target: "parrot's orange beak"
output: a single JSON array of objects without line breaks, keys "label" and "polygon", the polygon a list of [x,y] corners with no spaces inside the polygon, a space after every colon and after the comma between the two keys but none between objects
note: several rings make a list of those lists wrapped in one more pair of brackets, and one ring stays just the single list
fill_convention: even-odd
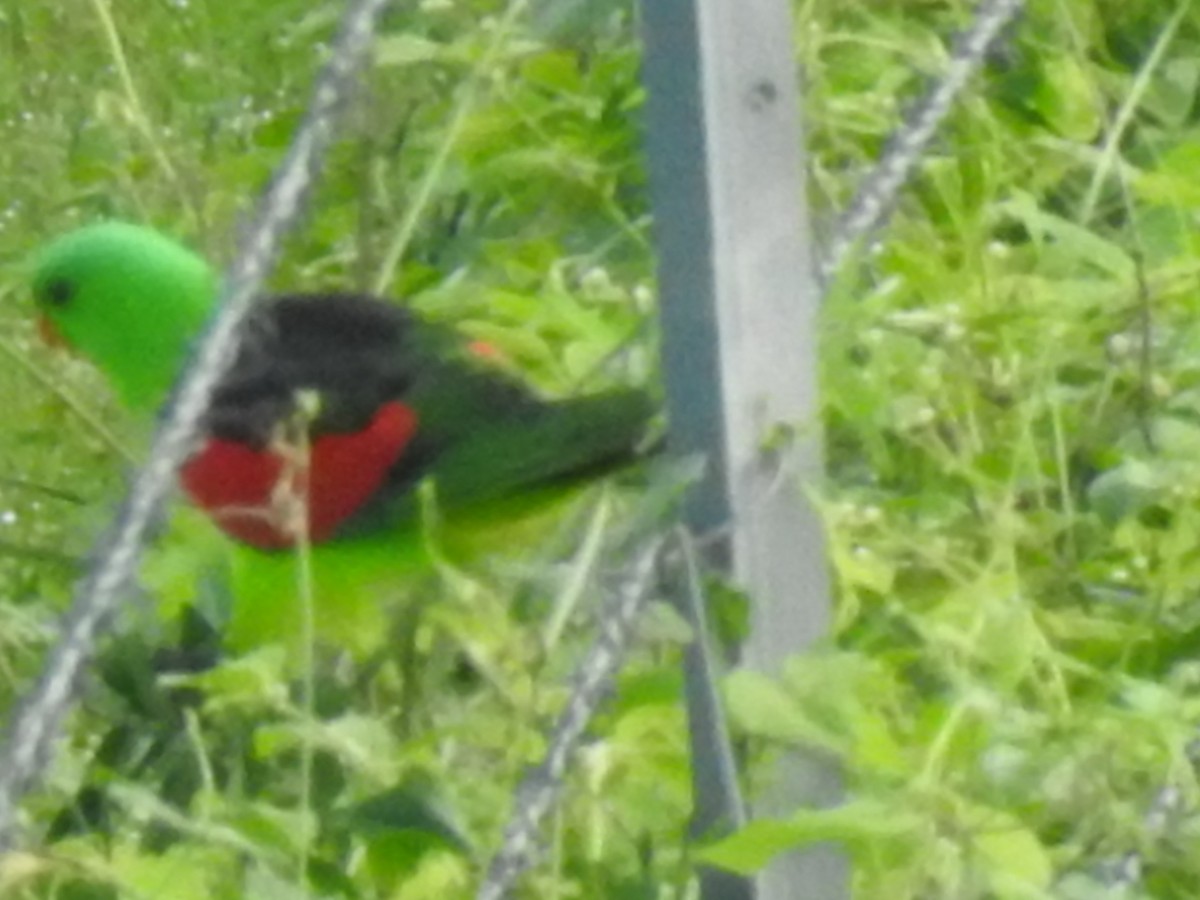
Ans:
[{"label": "parrot's orange beak", "polygon": [[46,344],[57,349],[70,349],[70,343],[62,334],[50,318],[44,315],[40,315],[37,319],[37,328],[41,337]]}]

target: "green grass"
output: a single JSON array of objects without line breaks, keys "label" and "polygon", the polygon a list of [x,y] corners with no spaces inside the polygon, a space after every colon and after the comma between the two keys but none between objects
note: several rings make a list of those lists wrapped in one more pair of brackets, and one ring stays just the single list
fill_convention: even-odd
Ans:
[{"label": "green grass", "polygon": [[[849,848],[858,898],[1093,898],[1102,865],[1137,849],[1146,877],[1123,897],[1192,898],[1197,881],[1195,737],[1200,573],[1200,334],[1196,322],[1197,89],[1200,85],[1200,11],[1158,0],[1036,1],[947,125],[874,252],[834,285],[824,319],[822,364],[830,477],[818,489],[839,589],[836,641],[797,661],[779,684],[740,675],[728,684],[733,722],[753,753],[801,743],[841,761],[850,797],[844,810],[763,824],[709,852],[721,864],[752,869],[769,849],[833,836]],[[396,642],[370,661],[318,654],[312,716],[278,646],[221,654],[217,667],[154,682],[151,656],[174,644],[211,663],[215,637],[180,612],[190,602],[217,609],[223,583],[209,543],[183,522],[154,551],[148,599],[133,602],[45,788],[26,807],[36,834],[50,834],[36,856],[0,864],[0,894],[20,898],[467,897],[502,829],[517,778],[537,758],[585,639],[590,598],[558,627],[583,560],[574,541],[535,545],[526,556],[467,573],[447,569],[421,593],[432,602],[388,607]],[[395,8],[375,67],[277,285],[378,287],[492,342],[547,392],[654,378],[653,328],[606,366],[648,313],[653,267],[640,142],[636,23],[625,3],[502,5],[477,1]],[[126,419],[86,365],[45,352],[33,337],[25,285],[27,255],[48,236],[103,214],[153,221],[223,261],[298,117],[337,8],[290,1],[0,3],[0,312],[3,322],[0,518],[0,708],[9,708],[39,664],[71,582],[73,564],[105,518],[145,428]],[[688,897],[687,774],[674,625],[655,618],[574,772],[544,860],[521,888],[531,899]],[[944,60],[945,37],[970,18],[967,2],[808,0],[797,5],[817,220],[844,204],[912,96]],[[1146,816],[1164,785],[1181,791],[1179,811],[1154,828]],[[301,747],[314,747],[311,777],[299,779]]]},{"label": "green grass", "polygon": [[[12,861],[0,876],[5,897],[466,896],[498,842],[519,777],[539,756],[585,642],[596,594],[572,598],[592,562],[576,540],[546,541],[483,572],[446,569],[386,603],[354,645],[370,654],[348,658],[326,643],[318,648],[311,709],[293,657],[270,644],[214,657],[217,638],[187,608],[197,606],[217,620],[229,601],[212,534],[185,517],[163,536],[146,569],[145,598],[132,599],[49,781],[27,808],[45,855]],[[490,342],[549,393],[649,378],[651,353],[641,347],[603,364],[642,324],[650,265],[632,111],[638,100],[629,16],[613,6],[591,26],[588,16],[479,4],[390,15],[364,100],[347,117],[344,136],[276,283],[283,287],[382,287]],[[76,410],[89,412],[137,454],[146,428],[125,418],[87,367],[44,352],[32,337],[24,260],[43,239],[90,217],[114,215],[155,222],[222,260],[297,121],[338,8],[298,3],[80,4],[65,8],[5,7],[3,120],[8,122],[0,172],[14,215],[6,224],[0,276],[16,365],[4,368],[11,427],[4,432],[6,475],[81,494],[82,505],[3,483],[3,505],[18,512],[14,542],[82,554],[113,501],[126,463]],[[555,823],[554,850],[527,886],[532,895],[611,896],[685,878],[678,834],[686,815],[685,744],[668,638],[650,641],[572,782],[572,804]],[[3,706],[8,707],[35,670],[71,584],[71,569],[10,553],[3,558]],[[582,536],[587,521],[576,514],[563,533]],[[67,61],[50,46],[60,40],[77,48]]]}]

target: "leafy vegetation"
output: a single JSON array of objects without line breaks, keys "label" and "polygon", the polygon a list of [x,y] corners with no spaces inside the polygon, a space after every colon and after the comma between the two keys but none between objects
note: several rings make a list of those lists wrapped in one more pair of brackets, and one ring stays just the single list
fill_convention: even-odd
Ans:
[{"label": "leafy vegetation", "polygon": [[[836,635],[774,682],[739,674],[727,686],[735,726],[754,752],[798,744],[831,755],[846,771],[847,805],[751,828],[698,852],[716,865],[752,871],[776,850],[832,837],[849,849],[858,898],[1192,897],[1197,879],[1194,753],[1200,573],[1200,492],[1194,214],[1200,15],[1188,2],[1036,1],[950,122],[880,243],[831,289],[822,340],[830,477],[817,489],[840,591]],[[605,506],[587,503],[568,517],[571,535],[469,572],[448,565],[387,609],[396,640],[366,658],[322,650],[313,707],[302,704],[293,659],[270,642],[229,651],[207,613],[222,606],[221,545],[183,513],[160,541],[47,784],[26,807],[43,848],[0,863],[0,895],[27,898],[466,897],[499,837],[519,774],[539,756],[593,608],[569,589],[594,563],[578,536]],[[394,8],[366,88],[276,284],[381,288],[484,339],[549,393],[653,377],[652,256],[640,145],[637,23],[627,2],[500,4],[471,0]],[[38,665],[85,552],[144,443],[146,423],[130,422],[86,365],[46,351],[34,338],[25,286],[27,256],[48,236],[100,215],[152,221],[223,261],[297,120],[339,7],[288,0],[76,0],[55,5],[0,1],[0,314],[4,319],[0,460],[0,708],[10,709]],[[654,617],[574,772],[544,860],[521,888],[527,897],[634,898],[689,896],[687,746],[676,675],[679,630],[666,614]],[[972,9],[961,0],[803,1],[797,7],[816,218],[840,208]],[[1140,855],[1141,883],[1105,893],[1103,884],[1130,851]],[[1179,793],[1167,816],[1152,816],[1166,786]]]}]

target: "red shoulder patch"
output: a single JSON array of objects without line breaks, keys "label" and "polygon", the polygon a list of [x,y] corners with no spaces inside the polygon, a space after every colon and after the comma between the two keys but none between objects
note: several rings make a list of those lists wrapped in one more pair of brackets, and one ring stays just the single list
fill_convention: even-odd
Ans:
[{"label": "red shoulder patch", "polygon": [[286,549],[295,543],[294,533],[287,521],[288,498],[306,498],[307,526],[310,541],[318,543],[332,538],[338,527],[358,510],[381,488],[390,469],[397,463],[417,432],[418,420],[415,411],[397,401],[383,405],[366,428],[354,433],[321,435],[312,443],[308,467],[290,463],[272,449],[261,450],[233,441],[212,437],[181,469],[181,483],[194,502],[212,516],[216,524],[232,538],[265,550]]}]

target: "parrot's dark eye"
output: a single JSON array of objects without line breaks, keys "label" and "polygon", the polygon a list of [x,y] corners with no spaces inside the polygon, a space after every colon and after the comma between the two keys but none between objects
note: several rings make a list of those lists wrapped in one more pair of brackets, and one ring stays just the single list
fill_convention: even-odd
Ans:
[{"label": "parrot's dark eye", "polygon": [[76,285],[71,281],[64,278],[55,278],[48,282],[43,291],[43,299],[46,304],[58,308],[63,308],[71,302],[76,293]]}]

